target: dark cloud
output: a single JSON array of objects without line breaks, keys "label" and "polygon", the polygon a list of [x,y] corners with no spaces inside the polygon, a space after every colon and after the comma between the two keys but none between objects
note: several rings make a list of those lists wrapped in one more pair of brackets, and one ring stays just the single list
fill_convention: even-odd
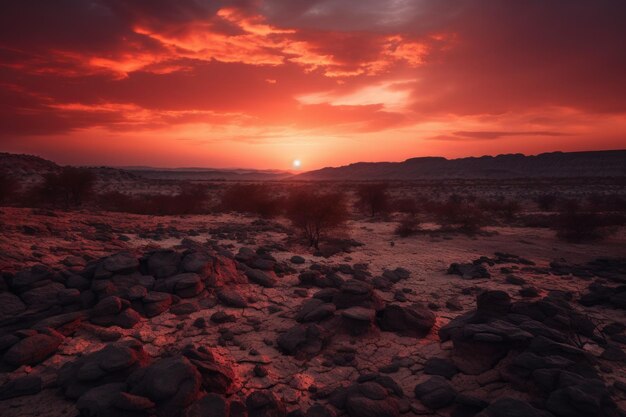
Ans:
[{"label": "dark cloud", "polygon": [[[136,129],[138,124],[128,123],[128,108],[139,108],[160,115],[156,123],[180,123],[203,118],[188,112],[165,118],[161,112],[209,111],[245,114],[261,125],[282,124],[312,128],[316,126],[335,126],[360,132],[425,121],[432,117],[499,115],[518,112],[534,113],[539,121],[546,108],[572,109],[584,113],[617,114],[626,112],[626,2],[611,0],[531,0],[507,2],[499,0],[130,0],[21,0],[3,2],[0,8],[0,86],[2,135],[58,133],[96,126]],[[301,105],[296,97],[313,93],[349,94],[385,80],[412,80],[410,100],[404,112],[384,111],[369,98],[364,106]],[[558,120],[540,126],[488,127],[494,130],[459,130],[446,137],[462,139],[498,139],[519,136],[558,136]],[[249,37],[234,45],[224,44],[218,52],[210,50],[221,41],[248,33]],[[218,13],[224,6],[236,10],[234,17]],[[414,57],[422,47],[423,57]]]}]

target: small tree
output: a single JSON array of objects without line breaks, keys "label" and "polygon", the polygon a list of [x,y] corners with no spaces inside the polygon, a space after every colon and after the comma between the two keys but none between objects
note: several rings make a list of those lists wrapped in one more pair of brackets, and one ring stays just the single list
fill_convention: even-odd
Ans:
[{"label": "small tree", "polygon": [[348,213],[345,195],[341,193],[333,192],[321,193],[309,188],[295,190],[291,192],[287,200],[286,207],[286,215],[294,227],[300,230],[308,241],[309,246],[319,250],[319,243],[321,238],[329,231],[345,225]]},{"label": "small tree", "polygon": [[85,168],[71,167],[63,167],[59,173],[48,174],[44,177],[44,181],[40,189],[37,190],[40,198],[49,203],[56,204],[60,204],[67,208],[74,206],[80,206],[92,195],[95,182],[95,174],[90,170]]},{"label": "small tree", "polygon": [[6,204],[17,192],[19,187],[17,182],[14,177],[10,176],[6,171],[0,169],[0,204]]},{"label": "small tree", "polygon": [[222,197],[221,204],[221,209],[225,211],[231,211],[256,214],[265,217],[272,217],[279,214],[281,210],[281,200],[275,194],[269,186],[265,184],[236,184],[226,189]]},{"label": "small tree", "polygon": [[382,214],[387,212],[389,208],[389,203],[388,184],[384,183],[377,183],[373,184],[363,184],[358,187],[357,192],[357,205],[372,216],[372,217],[378,214]]}]

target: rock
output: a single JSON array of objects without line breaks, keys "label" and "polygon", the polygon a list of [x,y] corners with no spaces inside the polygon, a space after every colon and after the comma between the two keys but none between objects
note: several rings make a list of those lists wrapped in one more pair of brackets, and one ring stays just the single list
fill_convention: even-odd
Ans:
[{"label": "rock", "polygon": [[278,346],[282,352],[288,355],[294,356],[299,359],[310,358],[316,356],[322,349],[330,338],[330,334],[323,328],[314,324],[300,324],[291,328],[279,336],[277,342]]},{"label": "rock", "polygon": [[161,292],[149,292],[142,300],[142,309],[145,316],[149,318],[154,317],[168,310],[172,303],[172,297],[170,294]]},{"label": "rock", "polygon": [[225,288],[218,291],[217,294],[218,299],[225,305],[230,307],[243,308],[247,307],[247,303],[243,296],[233,289]]},{"label": "rock", "polygon": [[290,257],[290,262],[291,262],[298,265],[303,264],[305,263],[305,259],[302,257],[297,255]]},{"label": "rock", "polygon": [[147,398],[131,394],[121,391],[119,395],[114,397],[111,403],[113,407],[121,410],[130,411],[142,411],[151,410],[155,408],[156,404],[152,401]]},{"label": "rock", "polygon": [[304,302],[301,306],[299,311],[296,316],[296,320],[299,322],[319,322],[325,319],[333,316],[336,309],[335,304],[327,303],[320,299],[314,298]]},{"label": "rock", "polygon": [[440,358],[429,358],[424,365],[424,372],[425,374],[442,376],[448,379],[450,379],[460,371],[458,369],[454,363],[446,359]]},{"label": "rock", "polygon": [[184,417],[228,417],[233,415],[230,411],[230,405],[226,399],[217,394],[210,393],[192,404],[184,413]]},{"label": "rock", "polygon": [[463,307],[458,298],[454,297],[455,298],[451,298],[446,301],[446,308],[447,308],[451,311],[462,311]]},{"label": "rock", "polygon": [[399,417],[399,412],[398,407],[396,402],[391,400],[376,400],[368,398],[364,396],[350,396],[346,402],[346,411],[350,417]]},{"label": "rock", "polygon": [[23,365],[35,365],[43,361],[55,353],[63,340],[63,336],[55,331],[51,330],[47,334],[39,333],[27,337],[12,345],[3,357],[4,361],[10,365],[17,367]]},{"label": "rock", "polygon": [[146,368],[141,368],[132,373],[127,381],[129,393],[147,398],[159,405],[159,413],[163,415],[174,415],[184,408],[192,404],[198,396],[201,387],[202,377],[196,368],[186,357],[172,357],[161,359]]},{"label": "rock", "polygon": [[511,303],[510,295],[503,291],[491,290],[489,291],[485,291],[477,296],[477,311],[479,314],[498,317],[506,314],[510,311]]},{"label": "rock", "polygon": [[510,274],[506,276],[505,281],[506,283],[514,285],[522,286],[526,284],[527,282],[526,280],[520,277],[513,275]]},{"label": "rock", "polygon": [[80,397],[76,403],[76,407],[82,416],[112,417],[125,415],[120,410],[115,408],[113,404],[116,399],[120,396],[125,386],[123,383],[109,383],[93,388]]},{"label": "rock", "polygon": [[342,317],[356,321],[361,322],[365,322],[370,323],[374,318],[376,313],[375,310],[357,306],[356,307],[352,307],[342,311]]},{"label": "rock", "polygon": [[262,378],[267,376],[268,375],[268,371],[266,367],[256,364],[253,370],[255,376],[258,377]]},{"label": "rock", "polygon": [[342,317],[344,321],[344,327],[347,328],[348,332],[353,335],[361,335],[368,331],[375,318],[376,312],[375,310],[359,306],[355,306],[342,311]]},{"label": "rock", "polygon": [[499,398],[482,411],[475,417],[553,417],[549,413],[536,409],[524,401],[512,398]]},{"label": "rock", "polygon": [[63,365],[58,374],[58,384],[62,389],[66,397],[74,399],[78,398],[91,389],[104,384],[125,381],[131,373],[148,363],[149,359],[142,346],[138,341],[130,340],[125,342],[112,343],[98,351],[85,355]]},{"label": "rock", "polygon": [[12,316],[17,315],[21,313],[26,310],[26,306],[19,297],[9,292],[0,292],[0,320]]},{"label": "rock", "polygon": [[276,396],[271,391],[254,391],[248,395],[245,402],[248,414],[248,417],[285,417],[287,413],[284,404],[278,400]]},{"label": "rock", "polygon": [[21,396],[37,394],[42,390],[43,382],[39,376],[23,376],[11,380],[0,387],[0,400],[4,400]]},{"label": "rock", "polygon": [[121,252],[108,257],[104,259],[102,263],[102,267],[107,271],[113,274],[123,274],[132,272],[138,269],[139,265],[139,261],[131,254],[127,252]]},{"label": "rock", "polygon": [[106,316],[115,315],[121,312],[123,308],[128,306],[128,303],[124,300],[118,297],[113,296],[109,296],[99,301],[96,305],[92,310],[92,316],[98,317],[102,316]]},{"label": "rock", "polygon": [[200,373],[202,378],[202,387],[205,391],[223,394],[228,394],[235,378],[234,372],[230,367],[216,362],[211,352],[204,347],[196,348],[192,346],[187,346],[182,352],[185,357],[187,357]]},{"label": "rock", "polygon": [[273,288],[276,284],[276,280],[264,272],[260,270],[256,269],[246,269],[245,274],[249,280],[263,287],[268,288]]},{"label": "rock", "polygon": [[190,252],[185,255],[181,261],[181,265],[182,271],[196,273],[201,275],[205,274],[212,263],[213,259],[209,254],[200,252]]},{"label": "rock", "polygon": [[416,386],[414,391],[417,398],[426,406],[435,410],[448,406],[454,402],[456,396],[456,392],[448,382],[442,377],[438,376],[434,376],[426,381]]},{"label": "rock", "polygon": [[42,310],[52,305],[59,304],[59,293],[67,289],[62,284],[54,282],[49,284],[31,289],[22,293],[21,298],[26,304],[38,310]]},{"label": "rock", "polygon": [[304,417],[336,417],[335,412],[321,404],[317,403],[310,407],[304,415]]},{"label": "rock", "polygon": [[177,295],[182,298],[189,298],[194,297],[201,293],[204,289],[204,285],[200,276],[195,273],[185,273],[167,277],[169,278],[158,279],[155,283],[154,290],[160,292],[165,292]]},{"label": "rock", "polygon": [[546,404],[546,409],[559,417],[577,417],[615,415],[615,405],[612,401],[606,388],[602,382],[597,380],[586,380],[579,384],[567,386],[556,390],[549,394]]},{"label": "rock", "polygon": [[395,332],[404,336],[417,337],[422,337],[428,334],[435,323],[435,315],[425,306],[421,304],[416,304],[406,307],[398,306],[400,305],[389,304],[382,310],[377,313],[377,321],[381,330]]},{"label": "rock", "polygon": [[160,250],[152,253],[147,257],[146,265],[148,274],[153,276],[158,279],[166,278],[175,275],[178,271],[178,266],[181,261],[181,254],[173,250]]},{"label": "rock", "polygon": [[464,279],[470,280],[475,279],[489,278],[491,277],[490,273],[486,269],[486,268],[479,264],[467,263],[459,264],[461,263],[452,263],[449,267],[446,274],[452,274],[461,276]]},{"label": "rock", "polygon": [[538,297],[539,295],[539,291],[537,288],[530,286],[526,286],[522,288],[519,291],[520,296],[524,297],[525,298],[531,298]]},{"label": "rock", "polygon": [[43,265],[35,265],[30,268],[17,272],[14,277],[10,281],[10,285],[16,292],[20,293],[28,289],[34,288],[41,285],[42,282],[48,282],[52,275],[52,273],[48,268]]},{"label": "rock", "polygon": [[333,297],[332,301],[338,309],[344,309],[357,306],[376,309],[382,307],[381,301],[374,295],[372,286],[364,282],[356,280],[348,280],[342,284],[337,293]]}]

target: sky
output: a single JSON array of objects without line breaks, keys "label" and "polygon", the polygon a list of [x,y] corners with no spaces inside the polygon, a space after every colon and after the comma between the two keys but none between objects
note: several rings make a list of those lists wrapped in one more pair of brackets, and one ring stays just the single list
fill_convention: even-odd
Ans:
[{"label": "sky", "polygon": [[0,2],[0,151],[36,154],[63,164],[90,165],[187,167],[191,166],[291,169],[296,159],[304,170],[363,161],[399,161],[418,156],[460,157],[517,153],[625,149],[626,141],[626,2],[617,0],[229,0],[17,0]]}]

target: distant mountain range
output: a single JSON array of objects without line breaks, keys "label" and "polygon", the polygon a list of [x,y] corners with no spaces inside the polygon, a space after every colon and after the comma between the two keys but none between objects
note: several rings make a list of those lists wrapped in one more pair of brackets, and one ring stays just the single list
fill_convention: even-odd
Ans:
[{"label": "distant mountain range", "polygon": [[[438,157],[411,158],[403,162],[361,162],[334,168],[325,168],[296,175],[286,171],[268,170],[191,168],[126,167],[122,168],[100,167],[91,167],[101,183],[120,183],[147,180],[208,181],[276,181],[281,180],[314,181],[410,180],[431,179],[495,179],[528,178],[626,177],[626,150],[575,152],[557,152],[528,156],[517,154],[449,159]],[[40,182],[45,174],[55,172],[62,168],[55,163],[37,156],[6,153],[0,153],[0,170],[18,178],[27,183]]]},{"label": "distant mountain range", "polygon": [[442,157],[432,157],[412,158],[402,162],[361,162],[334,168],[325,168],[300,174],[291,178],[295,180],[357,181],[362,180],[403,180],[461,178],[471,179],[541,178],[608,177],[626,177],[626,150],[613,150],[615,151],[565,152],[544,153],[534,156],[526,156],[522,154],[508,154],[495,156],[470,157],[450,160]]},{"label": "distant mountain range", "polygon": [[[231,169],[197,168],[162,168],[142,166],[128,167],[86,167],[94,172],[101,182],[129,182],[143,180],[206,181],[272,181],[281,180],[293,176],[290,172],[277,170]],[[20,179],[27,184],[41,182],[45,174],[58,172],[62,167],[51,161],[33,155],[4,153],[0,153],[0,170]]]},{"label": "distant mountain range", "polygon": [[197,168],[166,168],[144,167],[123,167],[122,169],[130,171],[142,177],[150,179],[173,180],[182,180],[195,181],[199,180],[226,181],[275,181],[284,179],[293,176],[291,172],[276,170],[265,170],[239,169],[235,168],[231,169]]}]

